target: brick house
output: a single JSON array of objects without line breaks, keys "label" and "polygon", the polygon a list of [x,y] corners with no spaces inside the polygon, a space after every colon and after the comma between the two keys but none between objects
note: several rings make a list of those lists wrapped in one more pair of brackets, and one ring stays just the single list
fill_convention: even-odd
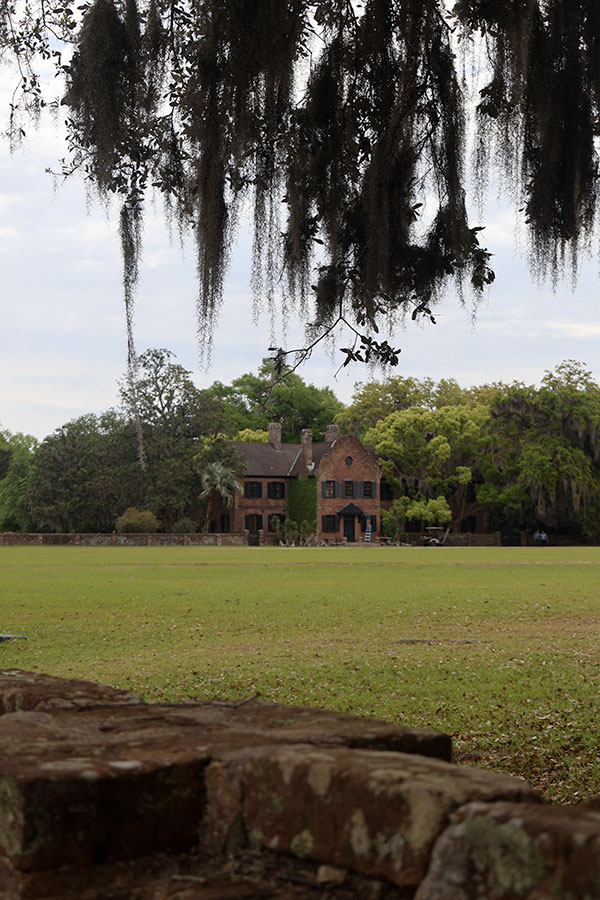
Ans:
[{"label": "brick house", "polygon": [[245,470],[241,480],[242,492],[236,495],[232,508],[219,510],[214,524],[214,530],[247,533],[250,543],[273,540],[277,521],[284,522],[287,517],[294,518],[290,505],[295,483],[306,478],[314,487],[308,493],[314,496],[313,513],[321,539],[330,542],[355,542],[379,535],[381,504],[381,475],[374,452],[352,436],[340,436],[337,425],[327,426],[323,442],[313,442],[311,429],[303,429],[300,444],[286,444],[281,442],[281,424],[271,422],[268,427],[268,443],[237,442],[233,445],[245,460]]}]

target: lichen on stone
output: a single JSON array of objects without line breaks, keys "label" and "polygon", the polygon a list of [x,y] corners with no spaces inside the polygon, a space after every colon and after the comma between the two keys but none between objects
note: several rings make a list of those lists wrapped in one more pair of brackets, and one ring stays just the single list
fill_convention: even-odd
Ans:
[{"label": "lichen on stone", "polygon": [[295,855],[302,858],[308,856],[311,852],[314,846],[314,840],[312,834],[308,829],[305,829],[295,836],[290,843],[290,849]]},{"label": "lichen on stone", "polygon": [[371,847],[371,843],[365,817],[362,810],[358,809],[353,812],[351,819],[350,839],[352,850],[358,856],[365,856],[369,851]]},{"label": "lichen on stone", "polygon": [[473,818],[465,821],[465,837],[469,854],[477,870],[481,873],[485,872],[492,897],[503,897],[510,894],[517,897],[523,897],[541,881],[545,872],[544,860],[539,848],[525,830],[521,819],[513,818],[506,822],[498,824],[483,818]]}]

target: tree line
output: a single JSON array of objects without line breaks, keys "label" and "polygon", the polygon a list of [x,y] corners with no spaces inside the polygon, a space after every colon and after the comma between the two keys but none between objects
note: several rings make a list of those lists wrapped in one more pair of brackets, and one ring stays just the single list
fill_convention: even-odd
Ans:
[{"label": "tree line", "polygon": [[[228,385],[217,382],[202,391],[195,386],[189,373],[167,349],[149,349],[138,358],[135,383],[122,379],[119,406],[99,415],[88,413],[62,425],[39,443],[31,436],[0,431],[0,531],[113,532],[118,518],[130,507],[152,511],[163,531],[193,531],[202,527],[211,495],[202,480],[209,467],[217,465],[239,475],[243,462],[232,446],[232,441],[265,439],[268,422],[273,419],[282,422],[282,439],[287,442],[300,441],[300,430],[309,423],[318,438],[343,406],[330,389],[306,384],[301,377],[291,372],[283,383],[273,385],[272,363],[265,359],[257,374],[244,374]],[[141,427],[145,465],[140,465],[138,431]]]},{"label": "tree line", "polygon": [[595,537],[600,533],[600,388],[584,365],[569,359],[544,375],[539,388],[516,381],[512,384],[494,383],[464,389],[452,380],[439,381],[395,378],[383,383],[360,384],[352,404],[337,417],[340,425],[376,448],[385,478],[395,486],[396,499],[382,519],[390,532],[402,532],[408,521],[451,522],[459,531],[476,508],[483,512],[487,529],[513,533],[543,525],[552,532]]},{"label": "tree line", "polygon": [[[593,537],[600,534],[600,388],[584,365],[570,359],[545,374],[538,387],[519,382],[486,384],[465,389],[452,379],[433,380],[398,376],[356,385],[351,404],[344,406],[329,388],[315,388],[294,372],[274,385],[272,363],[265,359],[257,374],[244,374],[228,385],[217,382],[202,391],[168,350],[154,349],[139,356],[135,385],[125,379],[120,388],[120,405],[99,415],[87,414],[64,424],[39,443],[30,436],[0,431],[0,531],[112,532],[118,517],[131,507],[152,511],[163,531],[201,529],[216,495],[207,476],[240,474],[243,464],[232,443],[236,440],[265,440],[268,421],[281,421],[283,442],[299,442],[301,428],[311,427],[316,440],[322,439],[325,426],[335,420],[342,433],[354,434],[376,450],[385,481],[393,487],[394,499],[381,524],[392,534],[427,523],[452,523],[456,529],[466,528],[475,504],[483,513],[487,530],[533,530],[539,525],[556,532]],[[146,468],[140,466],[132,392],[143,437]]]}]

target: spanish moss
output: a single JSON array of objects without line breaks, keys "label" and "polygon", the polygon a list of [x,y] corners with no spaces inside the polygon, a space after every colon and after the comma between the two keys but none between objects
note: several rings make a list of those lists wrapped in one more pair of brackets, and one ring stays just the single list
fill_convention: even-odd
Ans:
[{"label": "spanish moss", "polygon": [[361,334],[373,334],[381,324],[424,316],[434,321],[433,308],[451,284],[479,295],[493,282],[492,249],[480,245],[483,221],[469,221],[465,171],[466,119],[471,108],[464,88],[463,55],[472,51],[478,70],[475,157],[475,194],[484,192],[492,165],[525,215],[533,268],[540,277],[558,278],[567,259],[576,269],[578,250],[592,245],[597,233],[598,169],[597,144],[600,115],[600,9],[597,0],[457,0],[451,8],[444,0],[197,0],[95,0],[85,8],[60,0],[24,5],[15,31],[16,5],[10,0],[0,0],[0,52],[16,57],[23,73],[21,103],[37,99],[36,59],[52,57],[56,33],[76,46],[70,65],[56,64],[67,82],[62,101],[67,106],[71,168],[82,172],[104,197],[118,196],[126,211],[121,221],[128,328],[141,244],[138,238],[144,199],[151,189],[163,197],[166,214],[196,239],[199,335],[209,345],[220,304],[237,223],[249,221],[253,230],[252,285],[259,308],[311,303],[313,327],[327,330],[333,321],[351,321]]}]

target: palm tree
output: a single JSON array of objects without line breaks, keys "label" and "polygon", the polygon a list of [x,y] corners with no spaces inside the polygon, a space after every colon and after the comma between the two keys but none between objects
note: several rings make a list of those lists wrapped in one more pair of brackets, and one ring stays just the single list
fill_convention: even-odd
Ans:
[{"label": "palm tree", "polygon": [[219,503],[224,503],[228,507],[232,506],[236,491],[240,493],[242,489],[238,481],[236,473],[221,462],[216,461],[208,464],[201,476],[201,481],[203,489],[200,495],[201,499],[206,498],[207,502],[204,531],[209,531],[211,521]]}]

